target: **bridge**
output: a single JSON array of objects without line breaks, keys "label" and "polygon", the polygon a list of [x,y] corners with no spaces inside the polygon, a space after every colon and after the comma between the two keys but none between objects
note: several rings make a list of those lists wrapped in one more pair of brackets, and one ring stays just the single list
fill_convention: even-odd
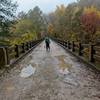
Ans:
[{"label": "bridge", "polygon": [[[43,40],[41,40],[33,41],[12,47],[1,47],[0,51],[2,51],[2,52],[0,60],[1,69],[4,64],[4,66],[6,70],[3,71],[1,75],[0,82],[0,100],[99,100],[100,98],[100,77],[99,70],[94,66],[96,66],[94,62],[97,61],[99,62],[99,58],[98,60],[94,55],[94,50],[96,51],[97,49],[99,47],[95,47],[92,45],[83,45],[80,43],[76,43],[72,42],[72,44],[68,41],[64,41],[57,39],[53,39],[50,44],[51,48],[50,52],[45,51],[45,44]],[[90,50],[89,55],[89,60],[84,60],[83,53],[83,46],[87,51],[86,47]],[[5,71],[7,70],[8,72]]]}]

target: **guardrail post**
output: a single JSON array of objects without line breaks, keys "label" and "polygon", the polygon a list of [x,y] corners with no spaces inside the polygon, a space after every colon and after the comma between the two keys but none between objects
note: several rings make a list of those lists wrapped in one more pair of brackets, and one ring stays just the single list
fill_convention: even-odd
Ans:
[{"label": "guardrail post", "polygon": [[32,46],[31,45],[31,41],[29,42],[30,44],[30,49]]},{"label": "guardrail post", "polygon": [[62,41],[60,39],[60,43],[62,46]]},{"label": "guardrail post", "polygon": [[75,45],[73,40],[72,42],[72,52],[76,51],[75,50],[75,47],[74,49]]},{"label": "guardrail post", "polygon": [[25,43],[22,43],[22,53],[25,53]]},{"label": "guardrail post", "polygon": [[59,43],[62,44],[61,40],[59,40]]},{"label": "guardrail post", "polygon": [[65,40],[65,45],[67,48],[67,42]]},{"label": "guardrail post", "polygon": [[62,41],[62,45],[64,46],[64,41]]},{"label": "guardrail post", "polygon": [[66,41],[64,41],[64,45],[66,48]]},{"label": "guardrail post", "polygon": [[0,50],[0,68],[1,68],[6,65],[9,65],[10,62],[8,52],[8,47],[1,47]]},{"label": "guardrail post", "polygon": [[29,43],[27,41],[26,46],[27,47],[26,50],[29,50]]},{"label": "guardrail post", "polygon": [[62,45],[64,46],[64,41],[62,41]]},{"label": "guardrail post", "polygon": [[94,45],[90,45],[89,52],[89,60],[90,62],[94,62],[94,55],[93,57],[94,53]]},{"label": "guardrail post", "polygon": [[82,56],[82,46],[80,42],[79,43],[79,56]]},{"label": "guardrail post", "polygon": [[29,43],[30,49],[31,47],[31,40]]},{"label": "guardrail post", "polygon": [[67,41],[67,45],[68,49],[71,49],[70,45],[70,41]]},{"label": "guardrail post", "polygon": [[34,41],[32,41],[32,48],[34,45]]},{"label": "guardrail post", "polygon": [[19,46],[17,45],[15,45],[15,50],[16,54],[15,57],[19,57]]},{"label": "guardrail post", "polygon": [[10,63],[9,51],[9,47],[5,47],[6,51],[7,63],[8,66]]}]

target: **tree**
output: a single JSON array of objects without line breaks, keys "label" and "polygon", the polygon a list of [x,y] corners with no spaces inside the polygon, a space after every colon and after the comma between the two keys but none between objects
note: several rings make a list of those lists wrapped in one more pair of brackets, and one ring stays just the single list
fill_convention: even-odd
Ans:
[{"label": "tree", "polygon": [[42,12],[38,6],[37,5],[34,9],[29,11],[27,15],[30,20],[32,23],[34,31],[37,33],[38,38],[42,37],[41,36],[41,32],[42,30],[43,32],[45,23],[43,17],[44,17]]},{"label": "tree", "polygon": [[81,19],[81,23],[83,28],[86,32],[86,36],[87,36],[89,42],[93,42],[95,39],[95,35],[99,26],[100,29],[100,11],[98,11],[95,7],[91,6],[93,7],[84,8],[83,15],[82,13]]},{"label": "tree", "polygon": [[[45,27],[44,16],[41,10],[36,6],[33,10],[29,10],[29,12],[28,13],[22,12],[19,13],[17,19],[16,18],[16,23],[9,29],[11,29],[11,33],[13,33],[12,36],[18,38],[22,38],[22,36],[27,36],[27,41],[29,36],[27,35],[29,34],[33,34],[33,39],[41,38],[41,36],[43,36],[44,31],[42,31],[46,29],[44,29]],[[18,40],[20,39],[16,39],[20,42],[17,43],[22,42]],[[30,38],[29,39],[30,41]]]},{"label": "tree", "polygon": [[100,0],[78,0],[78,4],[79,6],[84,8],[85,7],[89,7],[93,6],[98,9],[100,10]]},{"label": "tree", "polygon": [[8,38],[7,38],[10,34],[10,29],[9,31],[10,26],[14,23],[13,19],[14,17],[14,13],[15,13],[17,8],[17,4],[12,2],[11,0],[0,0],[0,44],[3,45],[8,45],[10,43]]},{"label": "tree", "polygon": [[60,5],[62,6],[57,6],[56,10],[53,12],[49,14],[49,26],[51,24],[53,28],[53,31],[55,35],[53,36],[62,37],[63,32],[64,34],[64,30],[65,26],[64,23],[65,17],[64,19],[65,7],[64,5]]},{"label": "tree", "polygon": [[9,27],[12,23],[12,18],[14,17],[14,13],[15,13],[17,7],[16,3],[12,3],[12,1],[10,0],[0,0],[0,35],[3,36],[7,35],[8,32],[9,34]]},{"label": "tree", "polygon": [[53,26],[54,25],[50,24],[48,26],[48,32],[50,36],[52,36],[54,32]]}]

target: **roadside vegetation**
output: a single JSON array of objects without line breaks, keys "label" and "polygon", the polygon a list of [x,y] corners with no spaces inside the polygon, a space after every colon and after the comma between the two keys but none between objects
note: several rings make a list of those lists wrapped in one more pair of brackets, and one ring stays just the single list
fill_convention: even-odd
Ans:
[{"label": "roadside vegetation", "polygon": [[56,10],[53,12],[49,14],[49,20],[48,31],[50,34],[52,36],[66,40],[71,40],[80,41],[84,43],[91,43],[89,42],[95,43],[100,41],[100,0],[79,0],[75,3],[70,4],[66,7],[63,5],[57,6]]},{"label": "roadside vegetation", "polygon": [[90,43],[90,42],[94,43],[98,43],[100,40],[100,0],[77,0],[77,2],[72,3],[67,6],[61,5],[57,5],[56,10],[48,14],[44,14],[40,9],[40,8],[36,6],[35,8],[30,10],[26,13],[22,11],[16,16],[17,3],[12,2],[12,0],[0,0],[0,45],[13,45],[17,44],[31,40],[35,40],[40,38],[44,36],[48,33],[49,36],[56,37],[65,40],[69,40],[80,41],[83,43]]},{"label": "roadside vegetation", "polygon": [[21,12],[16,16],[17,3],[14,3],[10,0],[0,0],[0,45],[13,45],[18,44],[32,40],[35,40],[41,38],[41,37],[43,33],[46,29],[46,25],[47,26],[45,22],[44,23],[44,18],[45,18],[43,13],[42,12],[39,7],[36,6],[35,8],[30,10],[26,13],[22,11],[23,12]]}]

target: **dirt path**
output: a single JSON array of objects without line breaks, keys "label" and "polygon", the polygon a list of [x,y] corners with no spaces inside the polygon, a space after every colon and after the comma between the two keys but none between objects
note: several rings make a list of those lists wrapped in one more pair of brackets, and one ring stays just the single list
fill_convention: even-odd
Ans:
[{"label": "dirt path", "polygon": [[[0,100],[100,100],[100,76],[99,76],[96,74],[84,64],[79,62],[75,57],[73,57],[69,54],[62,48],[53,42],[51,42],[51,51],[46,53],[44,43],[43,41],[38,47],[34,49],[34,51],[30,54],[18,64],[7,74],[1,78],[0,83]],[[29,77],[24,77],[24,72],[21,71],[24,69],[25,69],[27,73],[27,68],[29,73],[33,74],[28,76]],[[31,73],[32,68],[36,69],[33,71],[36,73]],[[29,67],[27,66],[31,66],[30,69],[28,69]]]}]

